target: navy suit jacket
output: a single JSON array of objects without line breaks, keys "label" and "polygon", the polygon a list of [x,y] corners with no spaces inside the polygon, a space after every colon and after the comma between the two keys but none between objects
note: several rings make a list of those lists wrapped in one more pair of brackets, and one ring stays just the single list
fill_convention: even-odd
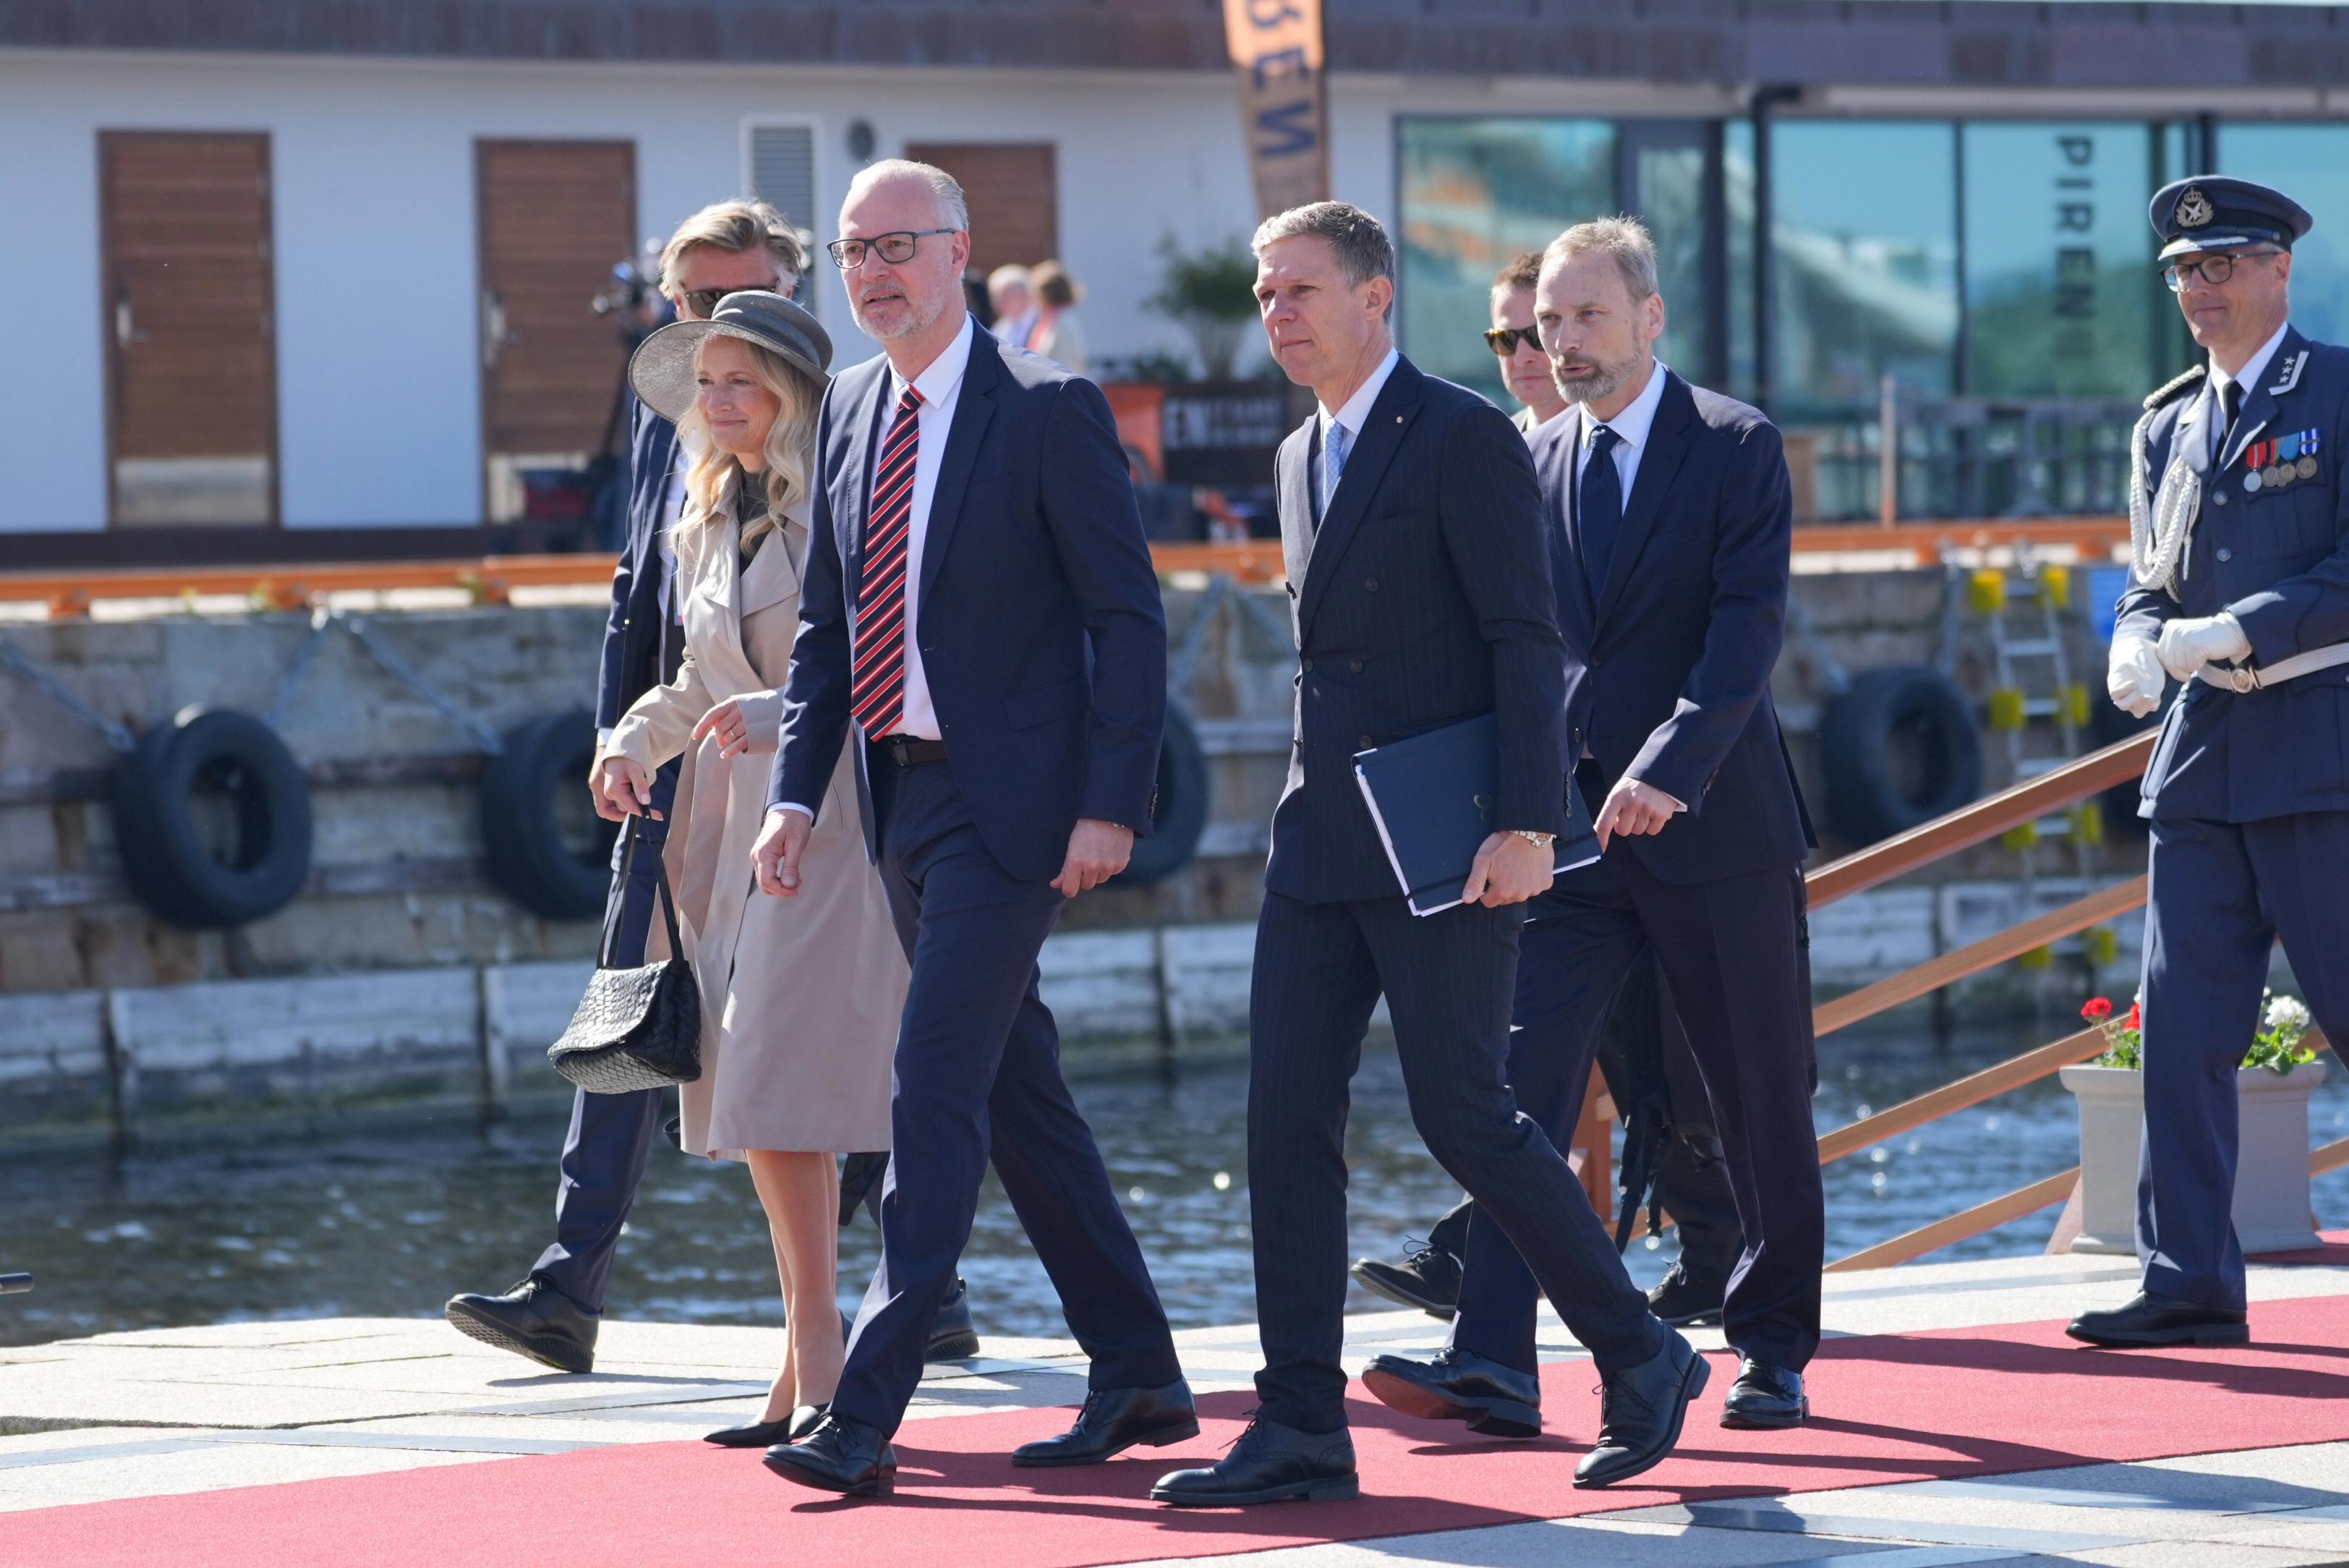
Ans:
[{"label": "navy suit jacket", "polygon": [[676,426],[639,403],[630,392],[630,489],[626,542],[616,566],[611,605],[602,646],[595,712],[597,728],[612,728],[643,692],[668,679],[677,661],[676,633],[668,610],[669,586],[659,543],[677,441]]},{"label": "navy suit jacket", "polygon": [[1317,531],[1308,480],[1319,452],[1318,416],[1286,438],[1277,458],[1280,520],[1299,659],[1289,776],[1275,816],[1267,884],[1272,891],[1312,903],[1402,896],[1353,774],[1352,753],[1486,713],[1497,713],[1500,746],[1496,826],[1557,833],[1565,826],[1560,646],[1535,480],[1522,432],[1477,394],[1425,374],[1402,358],[1373,402]]},{"label": "navy suit jacket", "polygon": [[[2315,344],[2292,328],[2244,402],[2224,452],[2212,462],[2207,382],[2158,409],[2147,430],[2146,493],[2158,492],[2183,429],[2179,452],[2201,482],[2202,503],[2192,534],[2178,602],[2163,587],[2133,582],[2117,607],[2117,626],[2155,638],[2166,619],[2233,613],[2251,643],[2251,662],[2261,665],[2349,639],[2349,491],[2339,468],[2349,440],[2349,348]],[[2349,811],[2349,670],[2336,668],[2241,695],[2190,680],[2168,712],[2143,787],[2145,816],[2242,822],[2310,811]],[[2248,493],[2242,485],[2252,444],[2311,431],[2318,431],[2313,477]]]},{"label": "navy suit jacket", "polygon": [[[1149,832],[1166,703],[1166,637],[1158,585],[1110,406],[1094,383],[977,329],[928,516],[915,618],[925,672],[955,779],[988,850],[1016,877],[1042,881],[1059,875],[1077,818],[1097,818]],[[851,658],[874,453],[892,402],[890,367],[885,356],[844,370],[828,388],[818,423],[819,470],[797,639],[785,689],[781,737],[768,799],[820,805],[851,725]],[[880,854],[865,747],[857,746],[860,801],[869,854]]]},{"label": "navy suit jacket", "polygon": [[1661,367],[1666,382],[1626,506],[1606,581],[1594,599],[1584,571],[1575,516],[1575,456],[1585,410],[1573,409],[1539,429],[1529,442],[1552,541],[1565,649],[1566,742],[1575,758],[1587,748],[1609,783],[1628,774],[1687,804],[1658,834],[1621,840],[1651,873],[1671,884],[1692,884],[1802,861],[1815,841],[1785,749],[1768,688],[1783,639],[1791,565],[1792,493],[1778,431],[1758,410],[1691,385]]}]

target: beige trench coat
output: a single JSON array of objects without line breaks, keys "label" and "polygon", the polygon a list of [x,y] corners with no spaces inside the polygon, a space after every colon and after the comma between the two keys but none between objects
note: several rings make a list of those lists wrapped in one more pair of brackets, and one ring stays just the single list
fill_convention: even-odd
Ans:
[{"label": "beige trench coat", "polygon": [[[759,893],[750,855],[761,824],[781,719],[781,693],[797,627],[807,527],[804,511],[790,515],[741,574],[730,482],[716,522],[701,525],[690,503],[678,526],[675,593],[684,635],[685,659],[675,682],[647,691],[616,726],[605,753],[626,754],[649,772],[688,749],[677,795],[682,832],[669,836],[664,858],[701,998],[703,1075],[681,1089],[683,1148],[691,1153],[737,1158],[744,1149],[852,1152],[889,1148],[893,1056],[909,971],[861,836],[853,757],[843,751],[802,862],[803,891],[794,899]],[[691,729],[713,705],[740,698],[750,742],[748,753],[722,760],[715,734],[693,743]]]}]

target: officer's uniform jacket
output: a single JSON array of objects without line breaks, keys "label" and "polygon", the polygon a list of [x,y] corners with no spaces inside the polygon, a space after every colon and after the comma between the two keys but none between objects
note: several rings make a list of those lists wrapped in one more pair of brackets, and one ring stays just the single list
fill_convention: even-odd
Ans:
[{"label": "officer's uniform jacket", "polygon": [[[2222,452],[2212,452],[2212,423],[2223,419],[2205,373],[2191,371],[2150,397],[2133,452],[2146,512],[2155,522],[2184,511],[2189,529],[2174,567],[2149,571],[2142,528],[2129,587],[2116,608],[2118,631],[2156,638],[2166,620],[2232,613],[2249,639],[2254,668],[2349,639],[2349,493],[2340,466],[2349,452],[2349,348],[2316,344],[2290,327],[2256,384],[2246,389],[2238,422]],[[2166,716],[2143,788],[2145,817],[2244,822],[2310,811],[2349,810],[2349,666],[2338,666],[2260,690],[2236,692],[2190,680]]]}]

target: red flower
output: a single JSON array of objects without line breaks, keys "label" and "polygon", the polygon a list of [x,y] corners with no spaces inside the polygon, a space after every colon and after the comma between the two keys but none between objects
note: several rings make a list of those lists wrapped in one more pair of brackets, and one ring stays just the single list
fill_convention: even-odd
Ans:
[{"label": "red flower", "polygon": [[2123,1027],[2134,1031],[2141,1030],[2141,1002],[2134,1002],[2124,1022]]},{"label": "red flower", "polygon": [[2102,997],[2095,997],[2089,1000],[2081,1010],[2081,1014],[2085,1019],[2099,1023],[2112,1013],[2113,1006],[2109,1000]]}]

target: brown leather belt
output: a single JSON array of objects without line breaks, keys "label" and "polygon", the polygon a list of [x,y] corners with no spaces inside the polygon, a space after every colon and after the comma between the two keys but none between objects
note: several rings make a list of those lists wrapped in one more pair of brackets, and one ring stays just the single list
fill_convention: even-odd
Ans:
[{"label": "brown leather belt", "polygon": [[871,742],[876,753],[899,767],[907,767],[946,761],[947,754],[946,743],[941,740],[931,740],[893,733]]}]

